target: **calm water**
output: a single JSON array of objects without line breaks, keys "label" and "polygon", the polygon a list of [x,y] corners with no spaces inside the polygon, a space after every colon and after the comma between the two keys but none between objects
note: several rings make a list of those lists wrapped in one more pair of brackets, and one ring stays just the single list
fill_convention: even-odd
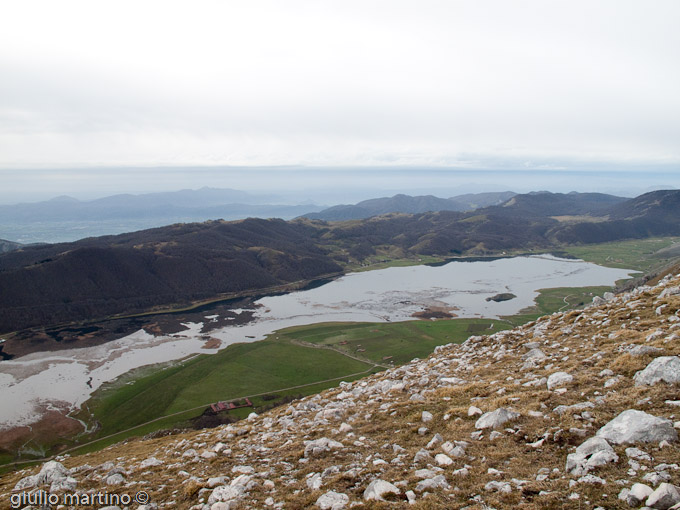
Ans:
[{"label": "calm water", "polygon": [[[453,262],[439,267],[419,266],[395,268],[350,274],[317,288],[276,296],[262,298],[258,302],[254,321],[244,325],[227,327],[211,332],[210,336],[222,341],[221,349],[232,343],[260,340],[273,331],[290,326],[331,321],[369,321],[376,322],[413,320],[413,314],[434,307],[445,310],[458,317],[494,317],[513,314],[532,304],[540,288],[613,285],[616,280],[628,278],[632,271],[602,267],[581,261],[561,259],[549,256],[531,256],[480,262]],[[143,331],[94,347],[55,352],[35,353],[21,358],[0,363],[0,391],[3,396],[3,405],[0,411],[0,429],[34,422],[44,408],[74,409],[88,399],[94,389],[134,368],[150,364],[177,360],[195,353],[214,353],[217,349],[206,349],[201,333],[202,324],[188,323],[185,331],[172,335],[155,337]],[[515,293],[516,299],[498,303],[485,299],[503,292]],[[206,310],[205,321],[215,320],[215,315]]]}]

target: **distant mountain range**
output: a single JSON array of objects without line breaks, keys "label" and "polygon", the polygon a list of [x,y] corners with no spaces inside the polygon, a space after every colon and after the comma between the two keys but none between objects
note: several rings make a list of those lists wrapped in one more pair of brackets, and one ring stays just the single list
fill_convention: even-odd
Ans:
[{"label": "distant mountain range", "polygon": [[0,205],[0,235],[30,242],[73,240],[80,238],[126,232],[176,223],[197,222],[213,219],[224,219],[229,220],[256,217],[291,219],[307,212],[322,210],[321,206],[305,204],[288,205],[275,203],[277,197],[269,195],[254,195],[243,191],[227,189],[200,188],[202,189],[136,195],[128,194],[115,195],[90,201],[81,201],[72,197],[62,196],[44,202]]},{"label": "distant mountain range", "polygon": [[128,218],[161,217],[170,217],[186,215],[202,215],[208,213],[214,213],[216,209],[226,206],[233,206],[227,210],[228,214],[235,209],[235,205],[246,205],[253,209],[262,206],[268,208],[277,207],[266,203],[275,197],[252,195],[246,192],[230,189],[201,188],[197,190],[183,190],[175,192],[166,192],[135,195],[129,194],[115,195],[89,201],[81,201],[69,196],[60,196],[47,201],[0,206],[0,216],[5,221],[51,221],[88,220],[102,220]]},{"label": "distant mountain range", "polygon": [[[505,250],[558,249],[566,244],[576,244],[665,235],[680,235],[680,191],[656,191],[628,200],[606,195],[537,193],[514,196],[501,204],[464,212],[446,210],[413,214],[390,214],[357,220],[333,222],[304,218],[291,221],[256,219],[180,224],[119,235],[84,239],[76,242],[22,247],[0,256],[0,333],[31,327],[142,311],[153,307],[181,304],[234,292],[253,292],[273,286],[335,274],[378,254],[389,253],[391,258],[422,255],[450,256],[497,254]],[[411,204],[422,202],[418,197],[396,197],[396,202]]]},{"label": "distant mountain range", "polygon": [[400,194],[390,197],[379,198],[362,201],[354,205],[339,205],[317,212],[310,212],[302,216],[311,219],[318,219],[328,221],[336,221],[362,219],[389,213],[401,213],[412,214],[442,211],[468,211],[484,207],[502,204],[517,194],[510,191],[502,192],[471,194],[462,195],[445,199],[430,195],[422,196],[411,196]]}]

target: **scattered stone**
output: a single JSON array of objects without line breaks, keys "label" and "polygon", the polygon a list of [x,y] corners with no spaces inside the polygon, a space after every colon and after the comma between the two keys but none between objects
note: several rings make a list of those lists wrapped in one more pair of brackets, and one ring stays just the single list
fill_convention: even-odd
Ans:
[{"label": "scattered stone", "polygon": [[557,372],[550,375],[547,380],[547,389],[552,390],[559,387],[567,385],[573,381],[573,376],[565,372]]},{"label": "scattered stone", "polygon": [[144,469],[161,465],[163,465],[163,462],[155,457],[151,457],[141,462],[139,468]]},{"label": "scattered stone", "polygon": [[645,369],[636,373],[633,378],[636,386],[650,385],[654,385],[660,382],[664,382],[670,384],[676,384],[680,383],[680,357],[676,356],[664,356],[653,359]]},{"label": "scattered stone", "polygon": [[660,510],[666,510],[680,502],[680,493],[675,486],[665,482],[660,484],[655,491],[651,493],[646,501],[646,506]]},{"label": "scattered stone", "polygon": [[477,407],[473,406],[470,406],[468,410],[467,415],[470,417],[477,416],[479,415],[480,417],[483,413],[482,410]]},{"label": "scattered stone", "polygon": [[481,430],[490,428],[495,429],[502,427],[507,422],[519,418],[520,414],[516,412],[504,408],[500,408],[494,411],[486,413],[477,420],[475,424],[475,428]]},{"label": "scattered stone", "polygon": [[630,355],[635,356],[653,355],[662,353],[664,350],[660,348],[647,345],[635,345],[625,349]]},{"label": "scattered stone", "polygon": [[115,486],[123,484],[125,481],[124,477],[120,473],[116,473],[106,478],[106,485],[111,486]]},{"label": "scattered stone", "polygon": [[453,464],[453,460],[448,456],[444,454],[439,454],[435,455],[435,461],[438,465],[443,466],[448,466]]},{"label": "scattered stone", "polygon": [[673,428],[673,423],[669,420],[657,417],[641,411],[629,409],[621,413],[615,418],[597,431],[596,435],[614,444],[645,442],[659,442],[664,440],[673,441],[677,441],[677,431]]},{"label": "scattered stone", "polygon": [[587,474],[590,470],[608,463],[616,462],[620,459],[606,440],[600,437],[592,437],[583,443],[577,448],[575,453],[569,454],[567,457],[565,469],[572,474],[578,476]]},{"label": "scattered stone", "polygon": [[428,449],[432,449],[437,447],[442,444],[443,444],[443,437],[438,433],[436,433],[433,437],[428,443],[426,447]]},{"label": "scattered stone", "polygon": [[512,492],[512,487],[509,482],[499,481],[489,481],[484,487],[485,490],[490,491],[495,491],[508,494]]},{"label": "scattered stone", "polygon": [[415,491],[421,493],[427,490],[434,490],[439,488],[443,489],[447,489],[450,487],[444,475],[437,475],[435,477],[423,480],[417,484]]},{"label": "scattered stone", "polygon": [[364,500],[368,500],[385,501],[384,495],[393,494],[399,495],[401,493],[400,489],[391,483],[380,479],[378,479],[371,482],[364,492],[363,496]]},{"label": "scattered stone", "polygon": [[333,491],[329,491],[318,498],[315,504],[322,510],[344,510],[349,502],[349,498],[346,494],[340,493]]},{"label": "scattered stone", "polygon": [[653,489],[645,484],[637,483],[632,486],[630,490],[625,497],[625,501],[631,506],[639,506],[646,501],[649,496],[653,493]]},{"label": "scattered stone", "polygon": [[324,437],[317,440],[309,441],[305,441],[304,457],[307,458],[322,455],[332,450],[343,449],[344,445],[337,441]]},{"label": "scattered stone", "polygon": [[634,447],[625,448],[625,452],[628,458],[644,461],[648,461],[650,462],[653,460],[651,456],[642,450]]}]

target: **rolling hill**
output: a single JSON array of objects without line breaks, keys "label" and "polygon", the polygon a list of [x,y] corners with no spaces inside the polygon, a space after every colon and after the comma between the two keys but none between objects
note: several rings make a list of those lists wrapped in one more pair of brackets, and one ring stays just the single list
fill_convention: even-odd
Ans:
[{"label": "rolling hill", "polygon": [[[77,242],[23,247],[0,256],[0,332],[142,311],[155,307],[190,303],[235,293],[255,293],[264,289],[341,273],[349,267],[356,267],[372,256],[389,254],[389,258],[414,257],[421,255],[448,257],[463,255],[496,255],[504,251],[518,251],[556,249],[566,244],[581,244],[664,235],[680,235],[680,191],[656,191],[628,201],[607,195],[547,194],[517,195],[504,204],[466,212],[444,211],[413,214],[388,214],[360,220],[328,222],[303,218],[293,221],[252,219],[181,224],[120,235],[85,239]],[[568,222],[553,216],[569,214]]]},{"label": "rolling hill", "polygon": [[430,195],[424,196],[411,196],[400,194],[393,196],[366,200],[353,205],[337,205],[321,211],[308,213],[302,216],[311,219],[318,219],[328,221],[340,221],[356,219],[363,219],[390,213],[400,213],[413,214],[442,211],[467,211],[489,206],[500,204],[513,197],[515,192],[502,192],[471,194],[462,195],[445,199]]}]

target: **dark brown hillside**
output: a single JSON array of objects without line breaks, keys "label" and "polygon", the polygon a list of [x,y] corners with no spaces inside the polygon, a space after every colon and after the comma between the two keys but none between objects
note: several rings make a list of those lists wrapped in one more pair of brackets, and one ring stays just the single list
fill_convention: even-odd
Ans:
[{"label": "dark brown hillside", "polygon": [[231,223],[217,222],[174,226],[112,237],[89,239],[72,243],[24,249],[1,258],[0,292],[0,330],[7,331],[38,325],[91,318],[139,310],[154,306],[209,298],[224,293],[252,290],[312,278],[342,270],[310,238],[307,226],[276,220],[249,220]]},{"label": "dark brown hillside", "polygon": [[577,193],[573,192],[568,194],[544,192],[536,192],[527,194],[516,195],[502,205],[488,208],[489,211],[495,211],[499,214],[507,216],[538,217],[546,217],[568,215],[580,215],[601,216],[606,215],[611,208],[629,200],[625,198],[599,193]]},{"label": "dark brown hillside", "polygon": [[661,190],[647,193],[613,207],[608,213],[610,219],[626,219],[645,218],[651,220],[666,222],[667,221],[676,221],[677,217],[680,212],[680,191],[676,190]]},{"label": "dark brown hillside", "polygon": [[672,190],[665,190],[647,193],[638,197],[616,205],[606,211],[606,215],[609,220],[597,223],[581,223],[562,225],[555,229],[550,235],[560,243],[593,243],[623,239],[642,238],[653,236],[680,235],[680,191]]}]

